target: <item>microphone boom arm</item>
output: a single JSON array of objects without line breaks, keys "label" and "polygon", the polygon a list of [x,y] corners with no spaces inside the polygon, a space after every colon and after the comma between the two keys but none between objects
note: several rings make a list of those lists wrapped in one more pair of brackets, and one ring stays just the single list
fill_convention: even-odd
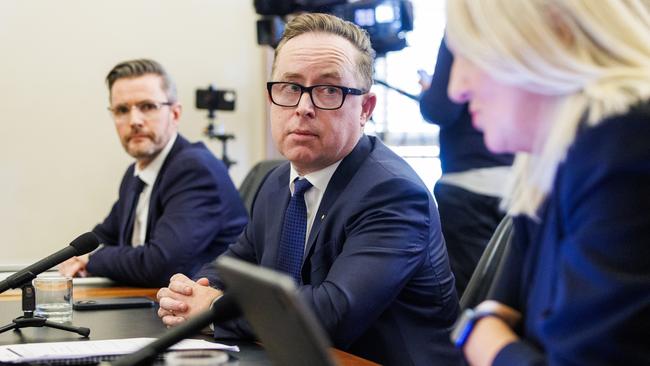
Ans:
[{"label": "microphone boom arm", "polygon": [[224,294],[210,309],[193,317],[183,324],[167,332],[157,339],[139,350],[118,359],[111,365],[116,366],[134,366],[147,365],[152,363],[156,356],[175,344],[184,339],[192,336],[198,333],[210,324],[232,319],[241,315],[241,311],[235,299],[229,294]]}]

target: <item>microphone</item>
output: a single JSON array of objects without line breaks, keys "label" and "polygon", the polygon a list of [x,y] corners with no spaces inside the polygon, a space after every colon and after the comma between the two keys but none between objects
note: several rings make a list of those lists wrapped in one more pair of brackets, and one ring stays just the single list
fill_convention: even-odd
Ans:
[{"label": "microphone", "polygon": [[111,365],[116,366],[136,366],[150,364],[156,356],[175,344],[186,338],[193,336],[212,323],[218,323],[233,319],[241,316],[242,312],[233,295],[229,293],[225,293],[222,297],[217,300],[210,309],[190,319],[183,324],[170,330],[154,341],[137,351],[118,359]]},{"label": "microphone", "polygon": [[90,252],[97,248],[99,244],[99,239],[90,231],[79,236],[71,242],[69,246],[17,272],[0,282],[0,293],[10,289],[18,288],[29,282],[39,274],[49,269],[74,256],[82,255]]}]

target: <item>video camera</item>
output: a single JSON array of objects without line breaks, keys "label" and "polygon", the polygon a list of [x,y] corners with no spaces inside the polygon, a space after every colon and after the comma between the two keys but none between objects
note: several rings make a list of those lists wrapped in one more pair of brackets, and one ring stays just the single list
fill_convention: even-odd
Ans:
[{"label": "video camera", "polygon": [[353,2],[346,0],[254,0],[255,11],[263,16],[257,23],[257,38],[258,44],[276,47],[283,33],[286,15],[298,12],[319,12],[331,14],[354,23],[367,31],[377,55],[382,56],[388,52],[400,50],[407,46],[405,36],[407,32],[413,30],[413,8],[410,0],[361,0]]},{"label": "video camera", "polygon": [[210,111],[221,110],[232,111],[235,109],[236,93],[234,90],[215,90],[211,84],[207,89],[196,89],[196,109],[205,109]]}]

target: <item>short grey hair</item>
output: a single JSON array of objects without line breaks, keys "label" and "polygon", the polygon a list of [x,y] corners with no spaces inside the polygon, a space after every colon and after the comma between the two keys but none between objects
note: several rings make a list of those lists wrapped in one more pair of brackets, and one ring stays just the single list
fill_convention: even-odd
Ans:
[{"label": "short grey hair", "polygon": [[122,62],[113,67],[106,77],[106,82],[110,94],[112,87],[117,80],[125,78],[133,78],[149,74],[152,74],[160,76],[162,80],[162,88],[166,94],[169,102],[174,103],[177,101],[177,96],[176,85],[171,77],[160,63],[150,59],[136,59]]}]

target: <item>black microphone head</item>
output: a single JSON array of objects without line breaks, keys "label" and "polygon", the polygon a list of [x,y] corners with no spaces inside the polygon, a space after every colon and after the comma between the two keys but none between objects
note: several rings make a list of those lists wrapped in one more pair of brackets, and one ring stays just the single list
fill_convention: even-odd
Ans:
[{"label": "black microphone head", "polygon": [[99,245],[99,240],[95,234],[91,232],[87,232],[79,236],[72,241],[69,245],[75,248],[77,252],[76,254],[77,256],[85,254],[90,252],[96,249]]}]

